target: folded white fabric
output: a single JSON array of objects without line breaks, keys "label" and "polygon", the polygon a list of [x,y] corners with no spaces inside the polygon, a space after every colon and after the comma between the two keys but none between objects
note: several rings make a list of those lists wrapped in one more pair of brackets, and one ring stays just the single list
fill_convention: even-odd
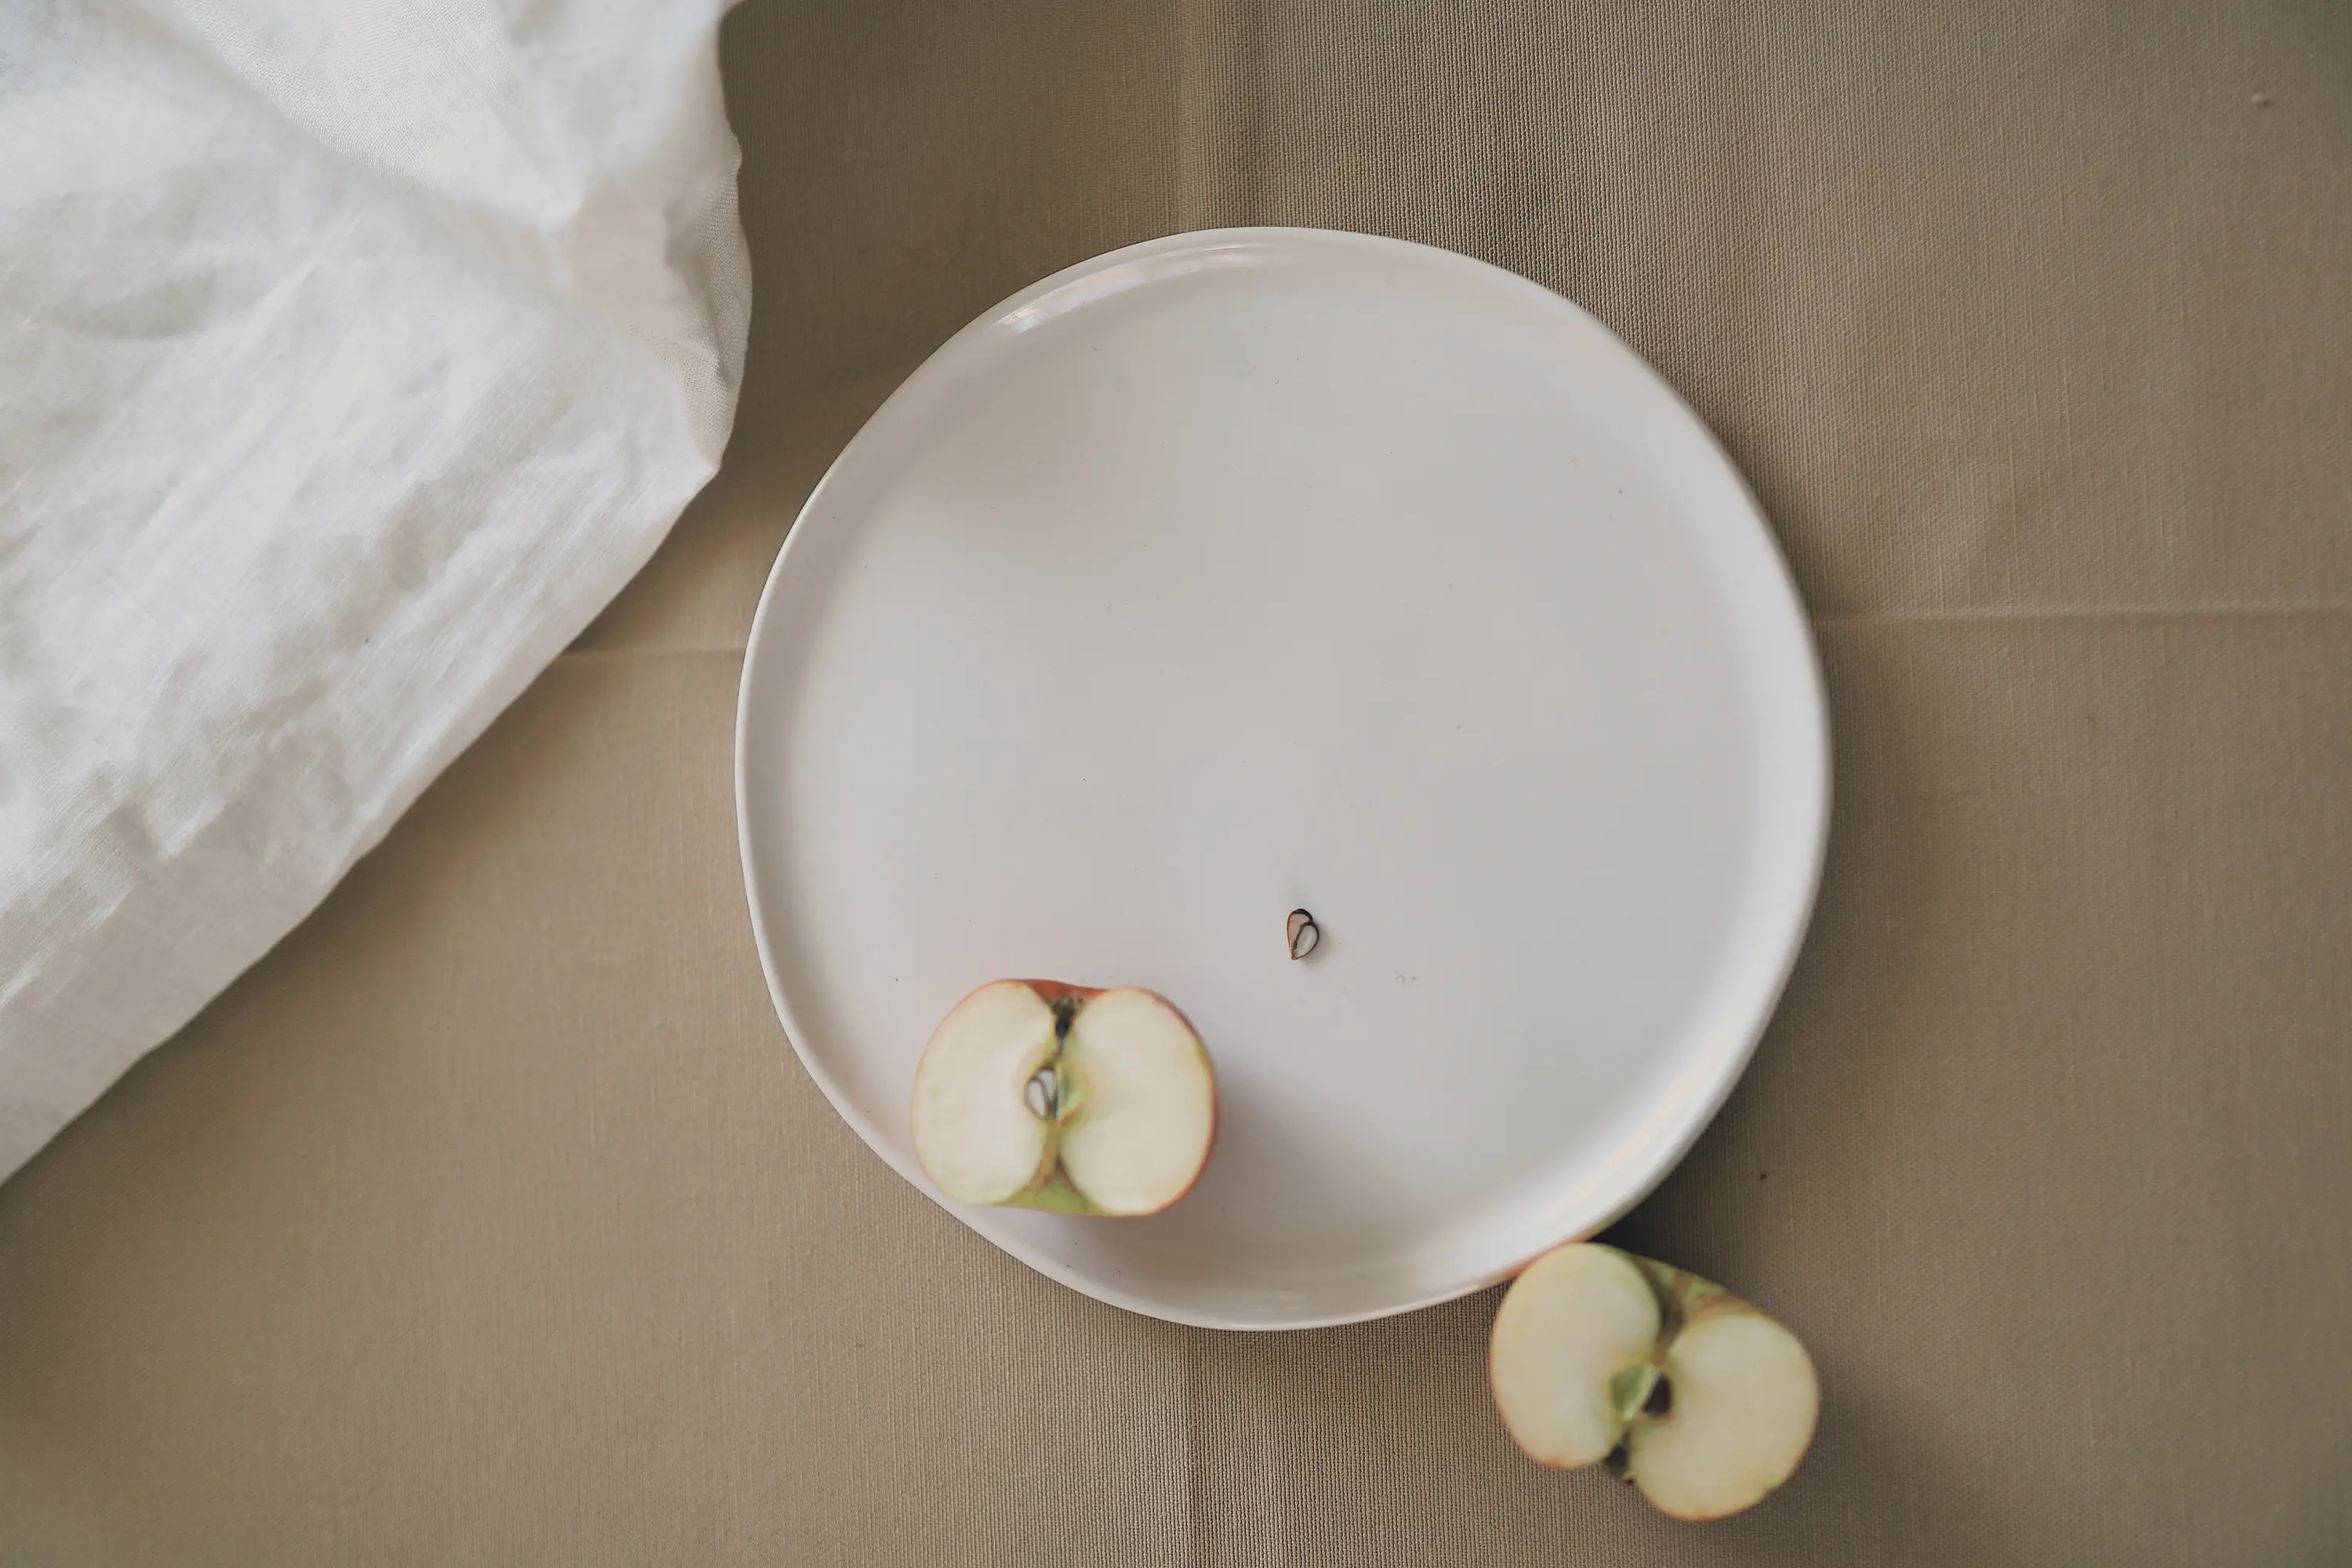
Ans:
[{"label": "folded white fabric", "polygon": [[33,0],[0,6],[0,1177],[8,1173],[301,918],[427,784],[634,574],[716,465],[734,414],[750,291],[714,48],[721,0]]}]

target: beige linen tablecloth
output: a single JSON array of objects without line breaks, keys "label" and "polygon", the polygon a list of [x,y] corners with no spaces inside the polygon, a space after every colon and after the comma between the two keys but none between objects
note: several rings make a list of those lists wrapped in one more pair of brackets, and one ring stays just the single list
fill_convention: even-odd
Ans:
[{"label": "beige linen tablecloth", "polygon": [[[2290,1564],[2352,1562],[2352,5],[1618,5],[1415,0],[973,4],[750,0],[724,41],[760,292],[742,416],[723,471],[650,569],[292,938],[0,1191],[0,1563],[1745,1563]],[[1838,811],[1818,921],[1776,1026],[1719,1122],[1621,1236],[1748,1291],[1811,1343],[1827,1400],[1814,1455],[1785,1491],[1734,1522],[1674,1526],[1601,1478],[1542,1473],[1505,1442],[1480,1376],[1492,1295],[1380,1325],[1285,1337],[1217,1336],[1121,1314],[1036,1279],[914,1194],[837,1121],[784,1046],[753,960],[734,849],[729,748],[740,648],[763,573],[820,468],[898,379],[964,320],[1032,278],[1114,245],[1183,227],[1257,220],[1356,227],[1446,245],[1526,273],[1598,312],[1684,391],[1746,468],[1781,535],[1817,625],[1836,723]]]}]

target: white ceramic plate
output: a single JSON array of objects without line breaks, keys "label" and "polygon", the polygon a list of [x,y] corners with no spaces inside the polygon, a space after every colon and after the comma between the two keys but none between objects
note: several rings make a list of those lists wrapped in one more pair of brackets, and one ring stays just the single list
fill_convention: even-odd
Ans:
[{"label": "white ceramic plate", "polygon": [[[1187,1010],[1220,1073],[1221,1139],[1202,1183],[1163,1216],[1111,1222],[950,1205],[962,1221],[1038,1270],[1105,1301],[1190,1324],[1272,1330],[1372,1318],[1460,1296],[1623,1213],[1674,1165],[1721,1103],[1748,1057],[1795,954],[1819,873],[1828,792],[1824,711],[1805,620],[1767,527],[1736,470],[1677,395],[1595,320],[1530,282],[1450,253],[1365,236],[1271,228],[1184,235],[1111,253],[1045,280],[973,322],[911,376],[847,447],[807,503],[768,583],[749,644],[739,712],[737,797],[758,949],[785,1030],[816,1082],[873,1150],[927,1193],[907,1125],[910,1075],[933,1025],[972,986],[1002,975],[1154,987]],[[1321,951],[1290,961],[1283,921],[1299,905],[1321,923]]]}]

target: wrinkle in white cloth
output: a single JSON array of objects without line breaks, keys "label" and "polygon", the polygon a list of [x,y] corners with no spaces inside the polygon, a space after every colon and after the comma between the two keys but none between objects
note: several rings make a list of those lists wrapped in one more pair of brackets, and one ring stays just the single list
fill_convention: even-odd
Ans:
[{"label": "wrinkle in white cloth", "polygon": [[0,9],[0,1177],[4,1177],[298,922],[425,786],[633,575],[715,468],[733,419],[751,289],[715,54],[721,0],[154,0],[143,5],[33,0]]}]

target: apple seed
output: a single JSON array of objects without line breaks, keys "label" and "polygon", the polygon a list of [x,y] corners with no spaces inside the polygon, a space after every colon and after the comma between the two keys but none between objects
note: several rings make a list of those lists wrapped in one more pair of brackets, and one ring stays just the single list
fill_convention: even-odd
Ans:
[{"label": "apple seed", "polygon": [[1058,1076],[1051,1065],[1039,1069],[1027,1082],[1024,1097],[1031,1111],[1042,1120],[1053,1120],[1058,1109],[1059,1093]]},{"label": "apple seed", "polygon": [[1290,957],[1294,960],[1302,959],[1314,951],[1319,941],[1319,929],[1309,912],[1302,908],[1292,910],[1286,920],[1286,938]]}]

